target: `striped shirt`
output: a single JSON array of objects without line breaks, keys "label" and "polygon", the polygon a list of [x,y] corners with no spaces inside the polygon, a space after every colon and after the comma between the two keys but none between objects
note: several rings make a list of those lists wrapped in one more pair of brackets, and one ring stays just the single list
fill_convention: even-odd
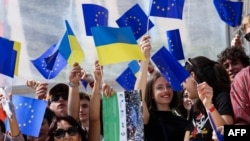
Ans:
[{"label": "striped shirt", "polygon": [[235,77],[232,83],[231,88],[230,95],[233,109],[234,113],[234,120],[235,124],[249,124],[250,126],[250,66],[247,67],[242,69]]}]

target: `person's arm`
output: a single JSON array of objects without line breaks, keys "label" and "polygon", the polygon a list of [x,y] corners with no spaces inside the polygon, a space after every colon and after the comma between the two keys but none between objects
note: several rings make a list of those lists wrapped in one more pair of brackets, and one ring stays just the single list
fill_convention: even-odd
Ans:
[{"label": "person's arm", "polygon": [[12,118],[8,118],[9,124],[11,135],[11,137],[12,141],[24,141],[24,139],[23,135],[22,135],[20,130],[18,124],[15,113],[14,105],[11,103],[12,111],[13,113]]},{"label": "person's arm", "polygon": [[241,38],[240,40],[240,35],[238,34],[237,33],[231,41],[231,47],[242,47]]},{"label": "person's arm", "polygon": [[197,89],[199,96],[200,100],[204,103],[203,104],[207,110],[211,115],[211,116],[213,119],[216,126],[217,127],[223,126],[229,124],[227,125],[233,124],[233,117],[230,115],[220,115],[216,108],[212,102],[213,92],[213,88],[209,86],[206,82],[203,82],[197,85]]},{"label": "person's arm", "polygon": [[48,83],[46,82],[40,82],[33,80],[27,80],[26,83],[27,86],[30,87],[35,90],[36,98],[42,100],[48,100],[46,99],[47,97]]},{"label": "person's arm", "polygon": [[69,88],[68,105],[68,109],[67,114],[71,116],[78,121],[79,121],[79,116],[80,104],[79,87],[79,82],[83,74],[81,66],[77,63],[74,63],[74,64],[69,77]]},{"label": "person's arm", "polygon": [[139,90],[141,90],[142,95],[143,113],[144,120],[144,124],[147,124],[149,119],[149,112],[147,106],[145,102],[145,91],[146,87],[147,79],[148,68],[150,60],[150,52],[151,48],[150,39],[149,41],[150,37],[148,35],[144,35],[146,36],[143,36],[141,42],[140,40],[140,45],[142,52],[143,52],[146,59],[140,62],[141,63],[140,68],[137,79],[135,85],[134,89]]},{"label": "person's arm", "polygon": [[[12,141],[24,141],[24,139],[23,135],[22,135],[20,130],[18,124],[16,117],[15,108],[12,102],[11,101],[9,102],[12,113],[12,117],[10,118],[9,116],[8,118],[10,130],[10,135],[5,134],[7,135],[6,136],[11,138]],[[2,94],[0,94],[0,102],[2,99]],[[0,106],[2,106],[1,104]],[[10,96],[11,98],[11,95]]]},{"label": "person's arm", "polygon": [[102,68],[101,66],[100,66],[98,61],[95,61],[94,72],[94,76],[95,78],[93,87],[92,92],[92,96],[90,100],[89,111],[89,125],[88,140],[91,141],[98,141],[100,140],[101,128],[100,114],[101,102],[101,94],[100,90],[102,78],[102,72],[101,74]]}]

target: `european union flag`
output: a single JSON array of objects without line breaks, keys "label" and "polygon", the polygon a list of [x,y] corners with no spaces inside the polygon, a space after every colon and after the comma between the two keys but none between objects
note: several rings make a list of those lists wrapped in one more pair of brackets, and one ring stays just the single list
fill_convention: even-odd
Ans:
[{"label": "european union flag", "polygon": [[82,8],[83,14],[85,25],[86,34],[87,36],[91,36],[92,35],[91,28],[97,26],[108,26],[108,10],[106,8],[99,5],[93,4],[82,4]]},{"label": "european union flag", "polygon": [[18,72],[18,69],[20,53],[20,48],[21,44],[19,42],[13,41],[0,37],[0,48],[1,52],[0,59],[0,73],[1,73],[5,75],[13,78],[15,73],[17,76]]},{"label": "european union flag", "polygon": [[80,81],[84,88],[86,89],[88,84],[88,82],[84,80],[81,79]]},{"label": "european union flag", "polygon": [[171,18],[175,18],[182,19],[184,3],[185,0],[152,0],[151,3],[150,10],[150,14],[148,15],[153,16],[162,17]]},{"label": "european union flag", "polygon": [[32,98],[19,95],[13,95],[12,98],[13,105],[15,106],[15,109],[17,121],[19,125],[19,127],[22,133],[30,136],[38,137],[43,120],[44,115],[47,104],[47,102],[43,100],[40,100]]},{"label": "european union flag", "polygon": [[168,41],[168,48],[171,54],[176,57],[177,60],[181,60],[184,59],[184,55],[183,50],[181,39],[179,31],[179,29],[174,29],[176,30],[170,30],[166,32]]},{"label": "european union flag", "polygon": [[140,66],[137,60],[134,60],[132,61],[128,64],[129,69],[130,68],[131,69],[135,76],[137,76],[138,71],[139,73]]},{"label": "european union flag", "polygon": [[67,62],[59,52],[58,49],[55,48],[58,46],[54,45],[53,45],[45,52],[39,57],[37,59],[33,60],[32,61],[33,64],[37,69],[43,76],[44,78],[48,79],[52,79],[56,77],[60,72],[67,64]]},{"label": "european union flag", "polygon": [[124,70],[121,74],[116,80],[125,90],[134,90],[134,86],[136,81],[136,77],[130,68],[128,68]]},{"label": "european union flag", "polygon": [[98,56],[99,62],[102,65],[112,64],[117,63],[134,60],[145,60],[145,58],[140,49],[130,27],[115,28],[111,27],[104,27],[100,26],[98,27],[94,27],[92,28],[92,32]]},{"label": "european union flag", "polygon": [[132,29],[134,35],[136,39],[136,40],[140,38],[143,35],[150,29],[155,25],[151,22],[151,21],[147,16],[140,6],[137,4],[136,4],[132,7],[119,18],[116,22],[119,26],[120,27],[125,27],[130,26]]},{"label": "european union flag", "polygon": [[189,74],[186,69],[182,66],[174,56],[170,54],[170,53],[164,46],[158,50],[151,58],[156,65],[159,70],[166,80],[170,83],[173,90],[178,91],[183,89],[181,85],[182,82],[186,80],[189,76]]},{"label": "european union flag", "polygon": [[225,22],[230,26],[234,27],[239,25],[241,24],[242,12],[243,6],[243,2],[235,2],[227,0],[214,0],[214,4],[217,11],[221,19]]}]

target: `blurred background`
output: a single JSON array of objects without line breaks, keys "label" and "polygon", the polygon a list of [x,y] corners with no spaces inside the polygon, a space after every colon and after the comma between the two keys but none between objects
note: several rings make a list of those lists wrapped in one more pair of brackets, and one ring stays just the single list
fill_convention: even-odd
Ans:
[{"label": "blurred background", "polygon": [[[86,36],[82,8],[82,4],[97,4],[106,7],[109,11],[109,26],[114,27],[118,27],[115,21],[125,12],[131,7],[137,3],[141,6],[145,13],[149,13],[149,6],[150,0],[63,0],[0,0],[0,36],[12,40],[17,41],[21,43],[21,51],[19,69],[19,75],[14,77],[12,81],[12,89],[13,93],[32,95],[35,92],[25,86],[26,80],[36,80],[50,83],[50,86],[60,82],[68,83],[68,76],[71,68],[67,65],[55,79],[48,80],[43,77],[33,65],[30,61],[37,58],[49,48],[53,44],[57,43],[63,35],[66,29],[64,20],[68,20],[86,56],[81,65],[88,72],[92,73],[94,62],[97,58],[94,42],[92,36]],[[152,48],[152,54],[161,47],[167,45],[166,30],[179,29],[181,37],[185,58],[194,57],[200,55],[208,57],[213,60],[217,60],[217,54],[230,45],[231,40],[235,34],[239,31],[239,27],[230,27],[221,20],[215,8],[212,0],[185,0],[182,20],[170,18],[150,17],[155,26],[149,32],[151,38]],[[118,76],[127,66],[128,62],[115,64],[104,66],[104,81],[119,90],[122,88],[114,81]],[[250,4],[249,0],[243,0],[244,6],[242,16],[249,13]],[[245,49],[249,53],[249,44],[243,40]],[[81,88],[85,91],[90,91],[87,89]],[[184,63],[184,60],[179,62]]]}]

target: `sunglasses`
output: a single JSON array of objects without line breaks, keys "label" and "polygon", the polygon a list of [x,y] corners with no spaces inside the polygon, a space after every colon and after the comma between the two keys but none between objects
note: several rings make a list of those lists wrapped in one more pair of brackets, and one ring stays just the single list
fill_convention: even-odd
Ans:
[{"label": "sunglasses", "polygon": [[59,100],[60,98],[60,97],[65,100],[68,100],[68,95],[66,94],[63,94],[59,95],[52,95],[51,100],[52,103],[54,101],[55,102]]},{"label": "sunglasses", "polygon": [[243,37],[248,41],[250,41],[250,32],[248,33]]},{"label": "sunglasses", "polygon": [[58,138],[56,139],[60,139],[64,137],[65,137],[65,135],[67,132],[69,136],[75,136],[78,132],[78,128],[76,127],[70,127],[66,130],[62,129],[57,129],[54,133],[54,137]]}]

